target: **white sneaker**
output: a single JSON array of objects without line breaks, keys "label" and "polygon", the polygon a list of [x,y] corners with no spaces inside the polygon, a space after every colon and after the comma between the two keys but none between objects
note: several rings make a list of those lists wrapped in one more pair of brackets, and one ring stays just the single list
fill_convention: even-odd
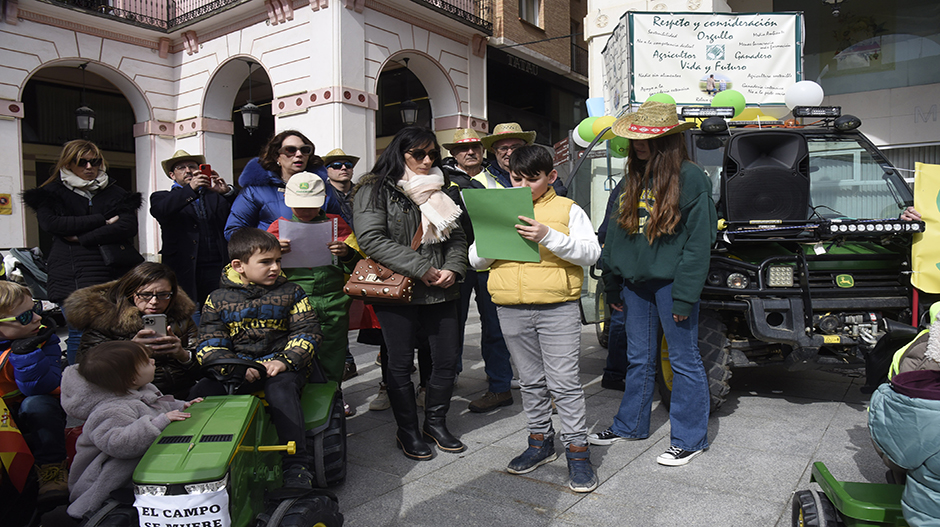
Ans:
[{"label": "white sneaker", "polygon": [[668,450],[657,457],[657,462],[662,465],[669,466],[681,466],[690,462],[692,458],[702,453],[705,450],[693,451],[688,451],[675,446],[670,446]]},{"label": "white sneaker", "polygon": [[376,397],[369,403],[369,411],[381,411],[390,408],[390,402],[388,397],[386,385],[384,383],[380,383],[379,391]]}]

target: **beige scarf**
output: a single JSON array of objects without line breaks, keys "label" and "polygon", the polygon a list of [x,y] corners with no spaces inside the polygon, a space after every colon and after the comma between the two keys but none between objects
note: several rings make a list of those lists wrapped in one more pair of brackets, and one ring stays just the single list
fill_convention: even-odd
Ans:
[{"label": "beige scarf", "polygon": [[106,187],[108,183],[108,176],[105,171],[99,169],[98,174],[95,179],[90,180],[86,180],[75,174],[69,170],[64,168],[60,170],[60,181],[68,188],[74,192],[85,197],[85,198],[90,199],[101,189]]},{"label": "beige scarf", "polygon": [[440,243],[447,239],[461,214],[461,210],[448,195],[443,192],[444,178],[442,171],[434,166],[428,175],[418,175],[406,167],[403,177],[398,181],[398,185],[409,198],[418,206],[422,216],[422,224],[424,231],[421,244],[433,244]]}]

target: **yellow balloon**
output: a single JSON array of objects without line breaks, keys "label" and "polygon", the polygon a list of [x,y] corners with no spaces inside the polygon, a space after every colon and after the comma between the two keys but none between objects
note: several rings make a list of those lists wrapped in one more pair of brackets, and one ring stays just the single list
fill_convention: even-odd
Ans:
[{"label": "yellow balloon", "polygon": [[[599,135],[605,128],[611,127],[616,120],[615,116],[603,116],[597,118],[592,125],[592,130],[595,135]],[[601,140],[611,140],[616,135],[611,131],[609,131],[602,136]]]}]

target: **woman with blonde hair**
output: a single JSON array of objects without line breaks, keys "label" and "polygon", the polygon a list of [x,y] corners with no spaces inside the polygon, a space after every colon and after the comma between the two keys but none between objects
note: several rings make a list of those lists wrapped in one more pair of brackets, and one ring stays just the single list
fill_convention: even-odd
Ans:
[{"label": "woman with blonde hair", "polygon": [[[65,144],[50,177],[37,188],[23,192],[23,202],[35,211],[40,229],[52,235],[52,246],[46,258],[49,277],[47,285],[49,300],[61,304],[75,290],[116,279],[142,260],[133,247],[133,239],[138,229],[137,211],[142,201],[140,193],[130,193],[119,186],[106,172],[107,164],[102,153],[94,143],[86,140],[74,140]],[[69,327],[68,354],[69,363],[73,363],[81,336],[80,332]],[[69,313],[62,311],[68,321]]]},{"label": "woman with blonde hair", "polygon": [[702,169],[690,161],[682,132],[695,125],[678,121],[675,105],[647,101],[636,112],[618,119],[612,128],[616,135],[630,139],[628,170],[618,212],[611,215],[602,257],[606,294],[614,309],[625,310],[627,353],[626,391],[612,425],[605,431],[588,435],[591,445],[608,445],[624,440],[646,439],[649,435],[651,407],[658,352],[659,326],[664,330],[673,374],[673,393],[670,410],[671,446],[656,460],[667,467],[684,465],[708,447],[707,428],[710,399],[707,377],[698,348],[699,299],[708,271],[711,245],[715,242],[717,215],[708,178]]}]

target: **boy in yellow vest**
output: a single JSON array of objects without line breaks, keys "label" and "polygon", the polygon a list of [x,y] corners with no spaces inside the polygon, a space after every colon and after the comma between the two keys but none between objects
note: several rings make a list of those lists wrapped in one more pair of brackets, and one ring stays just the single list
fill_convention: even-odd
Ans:
[{"label": "boy in yellow vest", "polygon": [[591,492],[597,487],[598,481],[590,462],[585,415],[585,399],[579,377],[580,333],[579,299],[582,285],[583,267],[595,263],[601,252],[592,224],[583,210],[572,200],[556,195],[552,187],[558,173],[553,169],[552,157],[545,148],[529,144],[514,151],[508,163],[513,187],[531,187],[535,219],[519,216],[520,223],[515,226],[521,237],[539,243],[540,262],[536,263],[479,258],[475,243],[469,249],[470,264],[477,269],[491,268],[488,289],[497,308],[501,328],[520,379],[522,400],[528,423],[528,449],[509,463],[507,471],[514,474],[524,474],[556,459],[551,402],[553,397],[561,422],[561,441],[565,445],[569,472],[569,487],[576,492]]}]

